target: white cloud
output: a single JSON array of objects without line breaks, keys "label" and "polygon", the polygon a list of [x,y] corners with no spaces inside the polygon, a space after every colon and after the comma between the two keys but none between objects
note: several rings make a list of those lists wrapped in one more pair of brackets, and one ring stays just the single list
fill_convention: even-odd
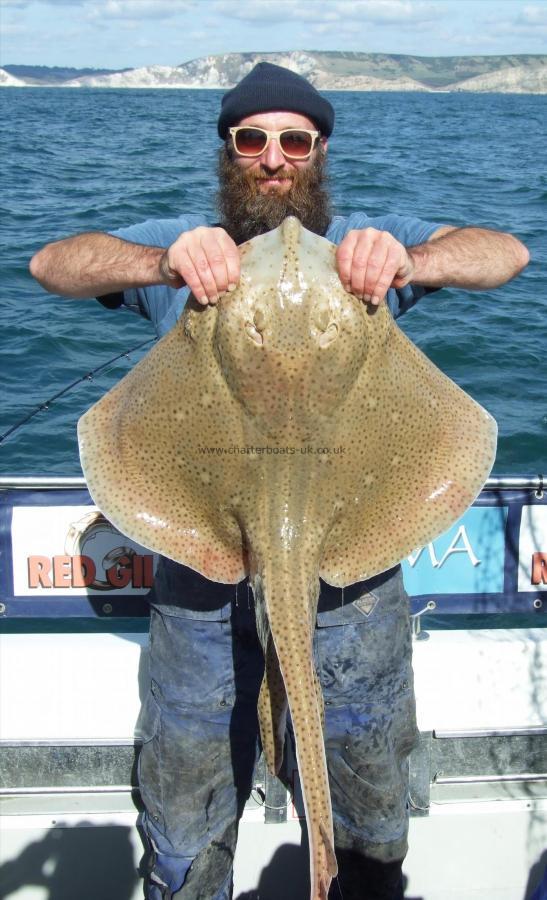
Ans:
[{"label": "white cloud", "polygon": [[526,24],[537,25],[547,25],[547,6],[527,5],[521,10],[517,20]]},{"label": "white cloud", "polygon": [[292,20],[306,21],[311,23],[356,21],[386,23],[395,22],[419,22],[443,15],[443,4],[429,0],[325,0],[321,3],[302,2],[302,0],[250,0],[242,5],[235,0],[214,0],[213,9],[222,14],[248,22],[280,22]]},{"label": "white cloud", "polygon": [[248,0],[244,3],[235,3],[231,0],[215,0],[211,7],[212,11],[233,19],[237,19],[249,22],[281,22],[292,16],[293,0]]},{"label": "white cloud", "polygon": [[4,0],[4,2],[15,3],[22,8],[30,7],[34,5],[49,6],[54,5],[76,7],[85,5],[88,0]]},{"label": "white cloud", "polygon": [[481,24],[491,30],[529,29],[531,35],[534,29],[538,29],[543,30],[547,25],[547,5],[541,6],[534,4],[517,7],[513,5],[506,10],[501,5],[499,13],[504,12],[505,16],[489,11],[487,14],[480,17]]},{"label": "white cloud", "polygon": [[345,0],[336,4],[341,15],[345,17],[358,18],[371,22],[381,23],[416,22],[427,21],[438,17],[443,11],[442,4],[425,0],[358,0],[351,2]]},{"label": "white cloud", "polygon": [[29,29],[26,25],[22,25],[14,23],[6,23],[2,25],[2,34],[5,36],[12,35],[10,36],[24,35],[28,34]]},{"label": "white cloud", "polygon": [[[342,38],[355,39],[362,42],[362,36],[361,25],[356,25],[356,23],[351,21],[339,22],[336,26],[336,34],[338,42]],[[332,34],[332,25],[329,23],[317,23],[307,27],[307,31],[301,33],[301,38],[305,41],[308,39],[310,34],[317,35],[326,35],[328,36]],[[348,49],[354,50],[355,47],[347,45]]]},{"label": "white cloud", "polygon": [[111,19],[130,19],[153,18],[160,19],[169,18],[196,8],[200,2],[209,5],[210,0],[0,0],[3,8],[26,9],[32,6],[66,6],[76,8],[81,7],[89,15],[96,18],[103,17]]},{"label": "white cloud", "polygon": [[[518,37],[532,44],[544,41],[547,37],[547,6],[526,5],[511,16],[508,16],[504,19],[489,17],[488,22],[488,31],[490,36],[505,38]],[[531,47],[529,52],[534,52],[535,48]]]},{"label": "white cloud", "polygon": [[[196,0],[84,0],[84,6],[90,18],[132,20],[137,22],[143,19],[149,19],[160,20],[170,18],[182,13],[186,13],[196,6]],[[52,0],[45,0],[46,3]]]},{"label": "white cloud", "polygon": [[139,37],[135,42],[135,46],[141,49],[159,49],[157,42],[155,42],[145,37]]}]

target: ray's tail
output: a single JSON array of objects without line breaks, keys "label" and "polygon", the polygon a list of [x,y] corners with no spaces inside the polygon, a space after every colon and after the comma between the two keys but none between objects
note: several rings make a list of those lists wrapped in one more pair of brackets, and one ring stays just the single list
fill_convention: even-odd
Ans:
[{"label": "ray's tail", "polygon": [[332,814],[323,733],[323,708],[322,697],[314,667],[312,646],[319,585],[317,574],[309,574],[309,554],[297,552],[294,548],[283,555],[266,553],[262,573],[253,579],[258,627],[265,654],[266,666],[259,702],[259,715],[263,747],[268,765],[275,773],[281,763],[287,704],[290,710],[295,737],[297,759],[308,831],[310,854],[311,900],[326,900],[331,880],[337,873],[333,834]]}]

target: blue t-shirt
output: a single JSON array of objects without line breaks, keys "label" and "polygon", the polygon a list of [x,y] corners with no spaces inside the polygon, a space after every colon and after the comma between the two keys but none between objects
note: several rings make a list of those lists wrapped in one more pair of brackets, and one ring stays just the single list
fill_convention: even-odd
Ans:
[{"label": "blue t-shirt", "polygon": [[[336,215],[331,221],[324,237],[337,245],[350,230],[371,227],[391,233],[400,243],[407,247],[425,243],[441,225],[412,217],[389,214],[375,217],[359,212],[346,217]],[[147,287],[128,289],[123,294],[123,305],[147,318],[153,323],[158,336],[162,336],[170,330],[181,315],[189,294],[187,287],[176,290],[161,284]],[[132,243],[168,248],[183,232],[199,227],[210,225],[205,216],[191,215],[171,219],[153,220],[115,230],[109,233]],[[388,289],[387,302],[394,317],[401,315],[414,305],[419,299],[432,290],[419,285],[407,285],[403,289]]]}]

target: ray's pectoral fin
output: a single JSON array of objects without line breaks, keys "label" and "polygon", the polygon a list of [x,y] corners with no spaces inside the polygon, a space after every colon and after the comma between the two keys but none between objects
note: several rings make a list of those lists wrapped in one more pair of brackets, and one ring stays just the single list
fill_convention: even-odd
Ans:
[{"label": "ray's pectoral fin", "polygon": [[241,531],[230,511],[230,499],[242,482],[240,458],[223,452],[228,442],[242,442],[238,433],[240,411],[227,387],[213,350],[213,339],[218,313],[217,308],[196,309],[196,302],[191,300],[183,318],[124,379],[81,418],[78,428],[82,464],[91,495],[104,514],[119,530],[151,549],[189,566],[214,581],[237,583],[246,573]]},{"label": "ray's pectoral fin", "polygon": [[479,493],[491,469],[495,457],[497,426],[492,417],[423,355],[398,328],[385,307],[380,307],[375,316],[383,328],[371,332],[370,349],[355,384],[341,410],[344,421],[350,423],[359,440],[348,441],[348,452],[340,469],[351,486],[351,501],[330,531],[319,574],[330,584],[344,586],[366,578],[394,566],[416,548],[424,546],[439,535],[462,515]]}]

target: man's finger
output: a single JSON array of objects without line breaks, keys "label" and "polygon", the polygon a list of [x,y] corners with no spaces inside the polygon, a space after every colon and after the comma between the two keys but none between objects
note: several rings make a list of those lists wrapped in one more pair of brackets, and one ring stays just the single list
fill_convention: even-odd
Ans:
[{"label": "man's finger", "polygon": [[[191,246],[188,251],[190,259],[192,263],[203,288],[206,300],[215,303],[218,299],[218,291],[215,277],[208,257],[201,245],[197,246]],[[215,265],[219,270],[219,257],[215,257]],[[224,268],[224,281],[226,281],[225,265],[222,261]]]},{"label": "man's finger", "polygon": [[219,295],[227,290],[229,282],[225,252],[223,248],[214,234],[208,233],[206,237],[202,238],[201,245],[201,250],[204,255],[207,265],[207,269],[200,258],[198,264],[198,269],[204,285],[207,289],[207,295],[210,302],[216,302]]},{"label": "man's finger", "polygon": [[351,272],[351,292],[360,299],[370,300],[370,293],[367,288],[367,283],[371,283],[376,280],[383,262],[383,252],[381,244],[378,239],[378,232],[370,228],[361,232],[354,251]]},{"label": "man's finger", "polygon": [[354,249],[353,256],[351,263],[350,280],[350,289],[353,294],[362,300],[365,289],[365,281],[366,275],[374,245],[374,234],[368,231],[364,231],[360,233]]},{"label": "man's finger", "polygon": [[342,283],[348,291],[351,287],[351,271],[354,249],[358,239],[359,232],[352,229],[344,238],[338,247],[336,253],[336,260],[338,273]]},{"label": "man's finger", "polygon": [[374,242],[368,254],[365,270],[362,274],[362,283],[361,276],[359,281],[360,287],[360,296],[368,302],[371,302],[374,295],[374,289],[380,277],[384,267],[388,253],[388,248],[385,241],[380,234]]},{"label": "man's finger", "polygon": [[240,278],[240,255],[238,247],[229,235],[222,229],[218,229],[218,240],[224,254],[227,273],[227,287],[229,290],[234,289],[239,282]]},{"label": "man's finger", "polygon": [[175,289],[178,289],[184,286],[185,282],[184,278],[176,271],[170,267],[168,251],[165,251],[161,258],[159,267],[160,271],[160,275],[165,284]]},{"label": "man's finger", "polygon": [[176,263],[172,262],[171,267],[176,265],[176,269],[180,272],[186,284],[196,299],[204,305],[208,303],[208,294],[207,287],[202,278],[200,273],[196,267],[194,261],[187,250],[183,247],[179,247],[177,252]]},{"label": "man's finger", "polygon": [[400,266],[400,260],[401,254],[399,249],[396,245],[392,245],[386,248],[386,254],[380,271],[377,275],[375,283],[369,284],[369,291],[372,304],[376,305],[384,298],[392,284],[395,276]]}]

